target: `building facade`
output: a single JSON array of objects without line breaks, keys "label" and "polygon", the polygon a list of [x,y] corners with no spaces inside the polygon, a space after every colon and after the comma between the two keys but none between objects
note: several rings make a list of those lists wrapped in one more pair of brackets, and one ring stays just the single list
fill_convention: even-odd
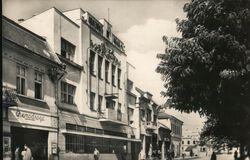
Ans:
[{"label": "building facade", "polygon": [[[132,74],[132,65],[128,63],[123,43],[112,31],[112,25],[105,19],[99,20],[88,12],[81,9],[75,9],[63,12],[53,7],[39,14],[23,20],[18,24],[3,16],[3,84],[3,135],[3,146],[5,157],[13,157],[17,147],[22,150],[25,143],[32,149],[34,159],[58,159],[62,160],[75,159],[93,159],[93,152],[96,147],[101,154],[101,159],[114,160],[120,159],[124,152],[127,160],[146,159],[154,156],[156,152],[160,151],[162,160],[166,157],[167,150],[172,149],[179,155],[179,138],[181,134],[179,127],[184,123],[170,116],[171,128],[158,120],[158,115],[160,107],[154,100],[152,94],[139,88],[134,84]],[[173,134],[170,139],[171,129]]]},{"label": "building facade", "polygon": [[174,155],[174,157],[180,157],[182,154],[181,146],[182,140],[182,128],[183,122],[175,117],[175,116],[170,115],[164,112],[160,112],[158,116],[159,121],[167,125],[167,126],[170,125],[171,131],[171,136],[170,153],[171,151]]},{"label": "building facade", "polygon": [[[52,8],[37,15],[25,20],[21,25],[46,38],[51,45],[52,50],[56,53],[62,62],[66,64],[66,73],[59,82],[58,93],[59,100],[57,104],[59,109],[59,155],[60,159],[69,159],[69,157],[75,157],[78,159],[87,159],[93,156],[94,148],[98,148],[103,159],[108,158],[115,159],[120,156],[125,147],[127,157],[129,160],[134,153],[133,147],[141,140],[136,138],[132,128],[128,122],[128,116],[127,103],[125,91],[126,79],[126,56],[123,43],[112,33],[112,25],[105,19],[98,20],[88,12],[78,9],[62,12],[55,8]],[[46,31],[38,28],[46,25]]]},{"label": "building facade", "polygon": [[3,115],[3,134],[4,158],[10,157],[14,158],[14,153],[17,147],[19,147],[19,152],[23,151],[25,143],[32,150],[34,159],[38,159],[42,160],[52,158],[56,152],[58,141],[58,110],[55,104],[56,98],[57,82],[65,72],[62,64],[45,39],[33,33],[9,19],[3,16],[2,19],[2,56],[3,60],[2,69],[2,83],[3,99],[2,103]]}]

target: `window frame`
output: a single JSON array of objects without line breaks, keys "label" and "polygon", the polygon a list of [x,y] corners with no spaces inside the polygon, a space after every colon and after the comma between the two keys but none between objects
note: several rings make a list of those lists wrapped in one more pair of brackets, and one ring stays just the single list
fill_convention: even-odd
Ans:
[{"label": "window frame", "polygon": [[96,59],[95,61],[97,54],[95,52],[91,51],[90,50],[89,61],[89,71],[92,76],[96,76],[96,70],[95,63]]},{"label": "window frame", "polygon": [[61,38],[61,56],[71,61],[73,61],[75,54],[76,46],[62,37]]},{"label": "window frame", "polygon": [[[90,110],[95,111],[95,101],[96,93],[92,92],[90,92],[90,105],[89,103]],[[92,98],[93,96],[93,100]]]},{"label": "window frame", "polygon": [[117,78],[117,85],[120,90],[121,88],[121,75],[122,71],[119,67],[118,69]]},{"label": "window frame", "polygon": [[102,72],[103,65],[102,67],[104,59],[102,56],[98,55],[98,78],[102,80],[103,80],[103,70]]},{"label": "window frame", "polygon": [[115,80],[116,71],[116,67],[113,63],[112,66],[111,70],[112,76],[111,80],[112,86],[116,87]]},{"label": "window frame", "polygon": [[[17,64],[16,67],[16,90],[17,94],[24,95],[28,94],[27,93],[27,67],[23,66],[24,65]],[[21,71],[23,71],[21,70],[22,68],[24,72],[23,76],[21,72]],[[22,80],[24,80],[24,83],[22,83]]]},{"label": "window frame", "polygon": [[109,79],[109,74],[110,62],[107,60],[105,60],[105,81],[106,83],[110,83],[109,81],[110,77]]},{"label": "window frame", "polygon": [[103,96],[102,95],[98,95],[98,112],[101,112],[102,110]]},{"label": "window frame", "polygon": [[[43,73],[39,72],[40,71],[35,71],[34,86],[34,98],[37,99],[43,100],[44,98],[43,83],[43,76],[44,78]],[[41,97],[39,98],[36,97],[36,83],[40,84],[41,86],[40,90],[41,89],[40,91]],[[41,80],[40,81],[35,78],[37,78],[36,74],[40,75],[41,76]]]},{"label": "window frame", "polygon": [[[64,81],[61,81],[61,85],[60,83],[61,87],[61,102],[68,104],[75,105],[74,98],[75,98],[76,86],[75,86]],[[65,94],[66,96],[66,100],[62,100],[65,98],[62,98],[62,94]],[[66,89],[65,91],[63,90],[62,89],[62,84],[65,84],[65,89]],[[72,98],[72,103],[69,102],[69,96],[73,97]],[[69,87],[72,87],[72,93],[69,93]]]}]

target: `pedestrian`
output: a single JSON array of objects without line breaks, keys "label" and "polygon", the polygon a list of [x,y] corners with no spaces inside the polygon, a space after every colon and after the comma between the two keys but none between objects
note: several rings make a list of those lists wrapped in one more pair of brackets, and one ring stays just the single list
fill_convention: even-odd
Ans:
[{"label": "pedestrian", "polygon": [[97,149],[96,147],[94,150],[94,158],[95,160],[99,160],[100,154],[98,150]]},{"label": "pedestrian", "polygon": [[24,146],[24,150],[25,152],[23,154],[23,160],[33,160],[32,153],[29,147],[25,144]]},{"label": "pedestrian", "polygon": [[126,146],[125,144],[122,150],[121,157],[122,160],[126,160],[126,153],[127,155],[126,150]]},{"label": "pedestrian", "polygon": [[217,160],[217,158],[215,152],[213,152],[211,156],[211,159],[209,160]]},{"label": "pedestrian", "polygon": [[150,160],[152,158],[153,150],[152,144],[150,144],[148,154]]},{"label": "pedestrian", "polygon": [[15,154],[15,160],[21,160],[20,153],[20,148],[18,147],[16,147]]},{"label": "pedestrian", "polygon": [[234,159],[237,160],[238,154],[237,150],[235,150],[234,155]]}]

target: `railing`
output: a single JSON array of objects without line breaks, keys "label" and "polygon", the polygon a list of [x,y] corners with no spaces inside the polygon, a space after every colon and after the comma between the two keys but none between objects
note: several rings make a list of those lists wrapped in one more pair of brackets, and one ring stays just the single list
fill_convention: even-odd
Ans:
[{"label": "railing", "polygon": [[122,113],[119,111],[113,109],[107,108],[106,109],[106,110],[101,113],[99,113],[99,119],[103,121],[111,121],[121,123],[127,123],[127,118],[126,114]]},{"label": "railing", "polygon": [[122,41],[117,37],[113,34],[113,42],[115,46],[116,46],[123,51],[124,51],[124,45]]}]

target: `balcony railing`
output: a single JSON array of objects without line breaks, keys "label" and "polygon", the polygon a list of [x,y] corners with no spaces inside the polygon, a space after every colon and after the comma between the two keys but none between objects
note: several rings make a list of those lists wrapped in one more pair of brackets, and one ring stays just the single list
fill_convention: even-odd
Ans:
[{"label": "balcony railing", "polygon": [[125,49],[123,42],[117,37],[113,34],[113,42],[115,46],[116,46],[123,51],[125,51],[124,47]]},{"label": "balcony railing", "polygon": [[99,113],[99,120],[103,122],[110,122],[122,124],[127,124],[127,115],[116,110],[108,108],[106,108],[106,110],[101,113]]},{"label": "balcony railing", "polygon": [[148,129],[154,129],[152,130],[157,129],[157,123],[155,122],[148,121],[146,127]]}]

